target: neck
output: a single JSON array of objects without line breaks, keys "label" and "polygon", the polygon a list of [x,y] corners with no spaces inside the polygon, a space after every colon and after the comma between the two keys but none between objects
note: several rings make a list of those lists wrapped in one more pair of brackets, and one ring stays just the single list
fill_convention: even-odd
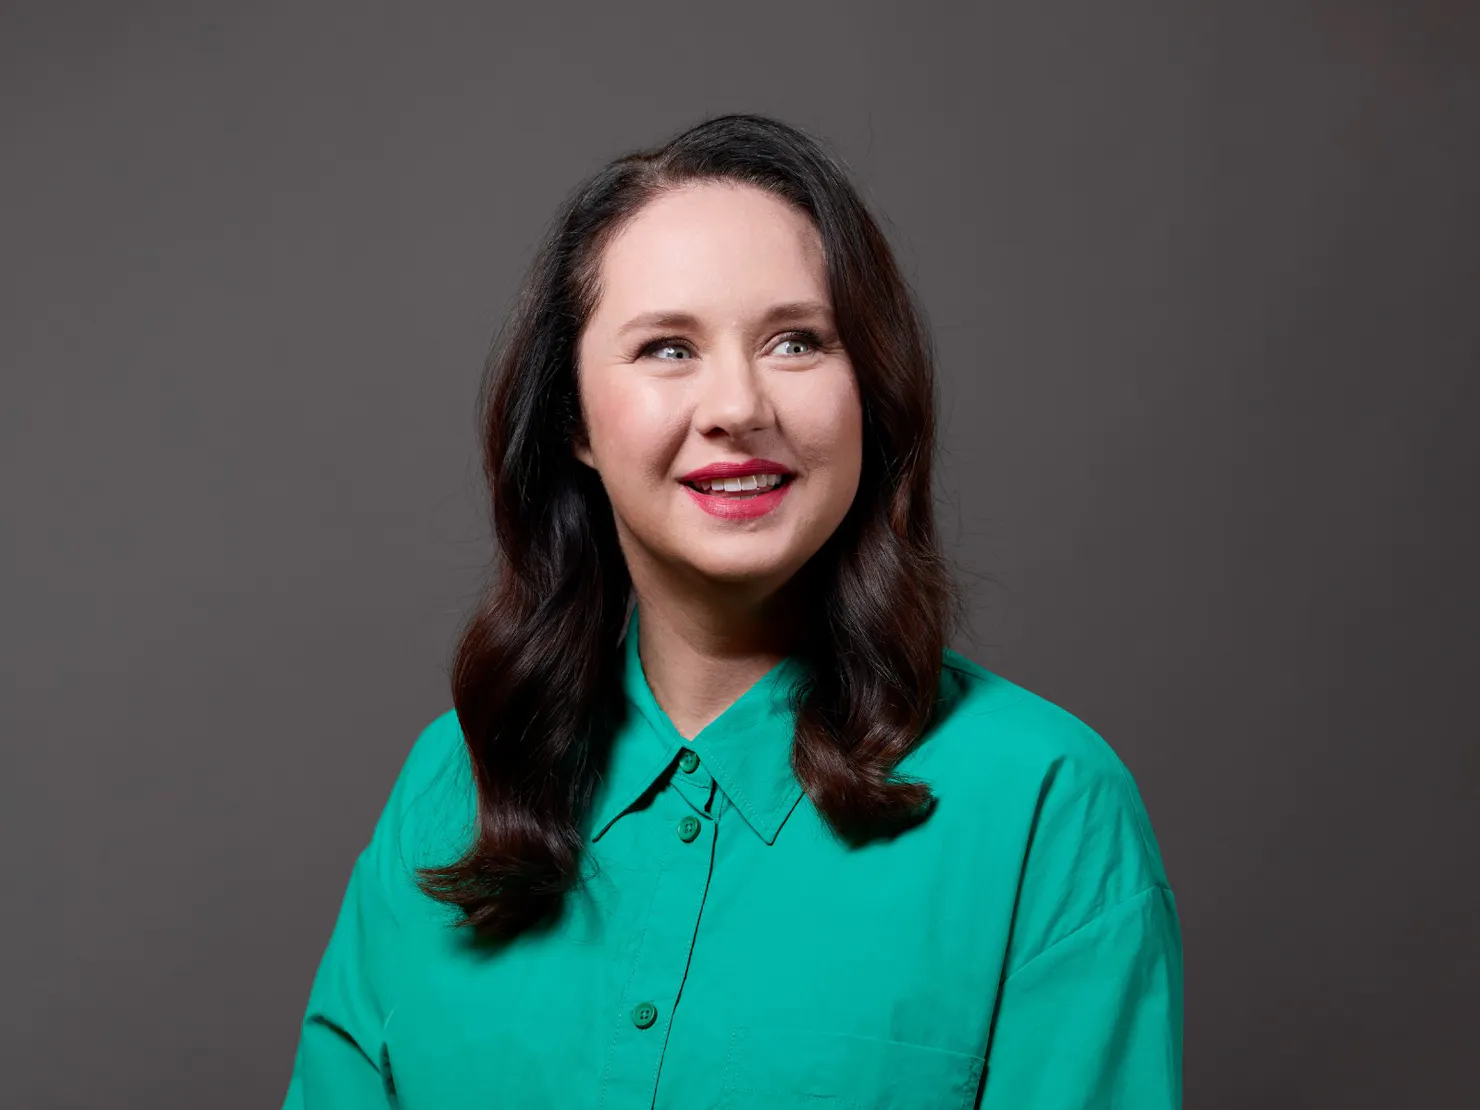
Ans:
[{"label": "neck", "polygon": [[684,738],[691,739],[798,646],[800,607],[785,588],[759,604],[716,607],[669,596],[638,593],[637,605],[640,611],[638,649],[645,676],[657,702]]}]

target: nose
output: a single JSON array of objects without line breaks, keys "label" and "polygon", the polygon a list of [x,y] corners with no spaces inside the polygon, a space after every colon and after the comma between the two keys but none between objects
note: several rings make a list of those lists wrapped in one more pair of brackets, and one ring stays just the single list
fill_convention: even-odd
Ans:
[{"label": "nose", "polygon": [[764,370],[743,353],[729,352],[708,358],[698,380],[698,395],[693,416],[695,428],[705,436],[717,432],[739,436],[767,427],[772,419],[771,402],[766,391],[763,376]]}]

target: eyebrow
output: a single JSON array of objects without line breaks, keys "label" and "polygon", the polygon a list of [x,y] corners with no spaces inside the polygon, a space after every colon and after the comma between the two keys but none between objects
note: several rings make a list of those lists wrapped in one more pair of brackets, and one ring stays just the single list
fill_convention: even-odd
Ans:
[{"label": "eyebrow", "polygon": [[[828,305],[817,301],[794,301],[775,304],[761,317],[760,323],[765,324],[795,321],[820,316],[831,322],[832,312]],[[634,317],[619,328],[616,334],[620,337],[631,331],[650,327],[695,328],[701,327],[699,319],[692,314],[681,311],[655,311]]]}]

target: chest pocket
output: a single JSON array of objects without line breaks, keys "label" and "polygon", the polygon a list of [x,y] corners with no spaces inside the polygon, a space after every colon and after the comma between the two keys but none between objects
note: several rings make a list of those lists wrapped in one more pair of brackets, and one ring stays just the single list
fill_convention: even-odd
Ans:
[{"label": "chest pocket", "polygon": [[822,1110],[835,1107],[853,1110],[962,1110],[974,1100],[984,1061],[979,1056],[904,1042],[810,1029],[770,1027],[741,1027],[734,1033],[724,1071],[720,1107],[724,1110]]}]

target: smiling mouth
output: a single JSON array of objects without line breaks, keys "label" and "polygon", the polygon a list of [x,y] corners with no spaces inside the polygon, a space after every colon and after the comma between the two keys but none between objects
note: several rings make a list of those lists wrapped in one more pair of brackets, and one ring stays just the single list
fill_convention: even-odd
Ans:
[{"label": "smiling mouth", "polygon": [[795,475],[785,473],[777,484],[764,488],[737,491],[702,489],[695,483],[686,481],[680,482],[695,492],[704,496],[736,500],[747,499],[775,492],[790,484]]}]

